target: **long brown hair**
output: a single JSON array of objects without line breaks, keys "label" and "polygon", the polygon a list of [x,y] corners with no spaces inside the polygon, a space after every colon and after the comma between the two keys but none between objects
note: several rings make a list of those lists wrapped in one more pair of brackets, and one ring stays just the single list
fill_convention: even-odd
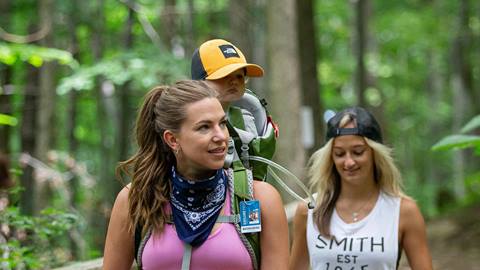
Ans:
[{"label": "long brown hair", "polygon": [[[321,148],[314,153],[309,162],[308,176],[312,190],[317,193],[317,204],[313,212],[313,220],[319,231],[324,237],[331,237],[330,223],[334,208],[341,191],[341,183],[340,176],[335,167],[332,158],[332,150],[334,137]],[[382,191],[392,196],[403,197],[410,198],[402,192],[402,178],[392,156],[392,149],[385,145],[364,137],[367,144],[372,150],[374,163],[374,178],[375,182]],[[339,126],[344,127],[350,123],[355,123],[354,119],[351,115],[347,114],[341,120]]]},{"label": "long brown hair", "polygon": [[131,184],[129,192],[129,213],[130,219],[129,230],[133,231],[138,225],[142,225],[143,230],[151,227],[155,230],[163,230],[166,218],[162,205],[168,201],[170,191],[170,187],[167,175],[175,162],[175,158],[171,149],[163,140],[162,136],[165,130],[169,130],[173,132],[179,132],[181,126],[186,118],[186,105],[208,98],[217,98],[217,93],[204,82],[187,80],[178,82],[171,86],[161,86],[153,88],[146,95],[137,118],[135,131],[138,150],[132,157],[125,161],[119,163],[116,170],[117,177],[121,179],[123,173],[131,178]]}]

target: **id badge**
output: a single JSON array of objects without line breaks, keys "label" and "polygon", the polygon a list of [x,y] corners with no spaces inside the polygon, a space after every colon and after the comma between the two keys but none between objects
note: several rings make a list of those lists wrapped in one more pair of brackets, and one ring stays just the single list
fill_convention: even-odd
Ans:
[{"label": "id badge", "polygon": [[241,233],[252,233],[261,231],[261,220],[260,205],[258,200],[251,200],[249,201],[241,201],[239,206],[240,208],[240,212],[241,216],[240,221]]}]

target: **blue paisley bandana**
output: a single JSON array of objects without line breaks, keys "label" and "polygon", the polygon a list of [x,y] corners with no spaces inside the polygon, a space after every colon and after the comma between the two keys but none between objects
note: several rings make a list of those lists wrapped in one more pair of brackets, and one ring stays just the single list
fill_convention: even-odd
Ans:
[{"label": "blue paisley bandana", "polygon": [[179,175],[174,167],[172,167],[172,188],[170,204],[171,204],[173,219],[178,237],[183,241],[193,246],[199,246],[208,238],[214,226],[225,201],[227,178],[223,169],[217,170],[216,174],[209,179],[192,181],[184,179]]}]

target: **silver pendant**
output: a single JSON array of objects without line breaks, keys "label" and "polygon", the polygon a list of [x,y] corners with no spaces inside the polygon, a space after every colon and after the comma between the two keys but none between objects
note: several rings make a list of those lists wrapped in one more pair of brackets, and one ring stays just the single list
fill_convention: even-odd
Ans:
[{"label": "silver pendant", "polygon": [[356,222],[358,221],[358,213],[357,212],[353,212],[352,215],[353,221]]}]

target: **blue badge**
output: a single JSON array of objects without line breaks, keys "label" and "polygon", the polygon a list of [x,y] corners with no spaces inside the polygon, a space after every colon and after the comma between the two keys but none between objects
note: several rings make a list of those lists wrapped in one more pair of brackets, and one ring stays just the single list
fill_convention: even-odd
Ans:
[{"label": "blue badge", "polygon": [[261,218],[260,205],[258,200],[252,200],[248,201],[240,201],[240,225],[242,233],[246,233],[261,232]]}]

